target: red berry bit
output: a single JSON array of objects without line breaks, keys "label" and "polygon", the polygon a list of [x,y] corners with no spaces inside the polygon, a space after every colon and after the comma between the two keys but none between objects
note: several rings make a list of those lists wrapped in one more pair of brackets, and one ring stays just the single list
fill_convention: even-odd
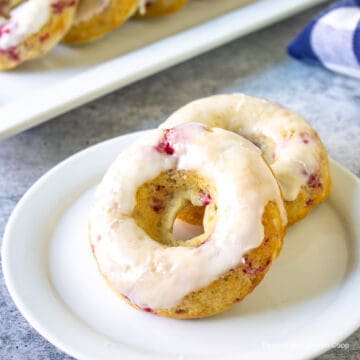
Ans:
[{"label": "red berry bit", "polygon": [[9,34],[11,31],[9,27],[7,27],[8,23],[3,23],[5,24],[0,25],[0,37],[1,37],[5,34]]},{"label": "red berry bit", "polygon": [[317,189],[322,188],[322,184],[320,174],[318,173],[312,173],[314,174],[310,174],[309,178],[307,183],[309,187],[313,189]]},{"label": "red berry bit", "polygon": [[300,135],[301,140],[304,144],[308,144],[312,139],[312,138],[311,134],[310,134],[306,132],[300,132],[299,137]]},{"label": "red berry bit", "polygon": [[142,309],[146,312],[153,313],[154,312],[152,308],[148,307],[146,307]]},{"label": "red berry bit", "polygon": [[46,33],[39,36],[39,41],[43,43],[44,42],[49,39],[50,35],[49,33]]},{"label": "red berry bit", "polygon": [[309,199],[305,202],[306,206],[311,206],[313,204],[314,200],[313,199]]},{"label": "red berry bit", "polygon": [[267,259],[266,263],[263,265],[257,266],[257,267],[253,265],[252,261],[250,261],[246,255],[244,257],[245,263],[242,270],[244,274],[250,275],[251,276],[255,276],[264,271],[268,266],[271,262],[271,259]]},{"label": "red berry bit", "polygon": [[150,205],[153,211],[157,213],[159,213],[164,207],[163,201],[157,198],[153,197],[152,200],[151,205]]},{"label": "red berry bit", "polygon": [[200,200],[203,206],[205,206],[209,205],[212,199],[210,194],[205,192],[206,191],[200,190],[199,193]]},{"label": "red berry bit", "polygon": [[92,244],[90,244],[91,250],[94,255],[95,250],[95,246]]},{"label": "red berry bit", "polygon": [[161,140],[155,148],[159,153],[163,153],[169,155],[173,155],[175,151],[175,150],[170,142],[170,137],[174,132],[174,130],[172,129],[166,129],[163,134],[163,138]]},{"label": "red berry bit", "polygon": [[184,309],[176,309],[175,312],[177,314],[182,314],[186,312]]},{"label": "red berry bit", "polygon": [[61,14],[67,7],[71,7],[76,5],[76,0],[71,0],[69,1],[60,1],[53,4],[52,3],[52,7],[54,14]]},{"label": "red berry bit", "polygon": [[19,62],[20,60],[20,56],[18,51],[16,47],[10,47],[12,48],[4,49],[0,49],[0,55],[2,55],[6,56],[11,60],[15,62]]}]

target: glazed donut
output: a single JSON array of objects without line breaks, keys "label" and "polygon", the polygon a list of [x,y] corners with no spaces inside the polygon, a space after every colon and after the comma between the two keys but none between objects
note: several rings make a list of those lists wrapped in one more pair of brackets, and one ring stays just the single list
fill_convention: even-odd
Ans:
[{"label": "glazed donut", "polygon": [[[164,130],[158,129],[152,130],[120,155],[107,172],[97,189],[90,217],[89,228],[90,244],[100,272],[112,289],[123,299],[135,308],[160,315],[180,319],[207,317],[224,311],[250,293],[263,277],[281,249],[286,226],[286,214],[279,187],[269,167],[263,159],[260,150],[249,141],[231,132],[217,128],[208,128],[200,124],[191,123]],[[204,233],[189,240],[177,240],[172,233],[174,221],[179,210],[188,202],[196,206],[206,206],[203,222]]]},{"label": "glazed donut", "polygon": [[145,0],[140,3],[139,9],[134,16],[137,18],[145,18],[163,16],[171,14],[178,11],[187,4],[188,0]]},{"label": "glazed donut", "polygon": [[74,22],[69,31],[63,39],[64,43],[71,44],[78,44],[93,41],[102,37],[122,24],[135,12],[139,5],[139,0],[80,0]]},{"label": "glazed donut", "polygon": [[13,68],[23,62],[34,58],[44,54],[56,45],[68,30],[73,20],[77,4],[77,0],[29,0],[22,3],[18,6],[10,10],[11,6],[15,5],[20,1],[9,2],[9,9],[3,9],[3,12],[10,11],[9,18],[0,18],[0,70]]},{"label": "glazed donut", "polygon": [[[234,132],[241,135],[251,141],[261,149],[265,159],[271,167],[274,174],[280,185],[285,201],[289,226],[307,215],[311,209],[326,199],[329,194],[331,183],[327,153],[317,133],[302,117],[286,108],[275,103],[266,100],[248,96],[243,94],[234,94],[230,95],[218,95],[197,100],[186,105],[178,110],[159,126],[164,129],[183,123],[196,121],[210,127],[220,127]],[[200,221],[201,213],[184,209],[180,216],[184,220],[196,224]]]}]

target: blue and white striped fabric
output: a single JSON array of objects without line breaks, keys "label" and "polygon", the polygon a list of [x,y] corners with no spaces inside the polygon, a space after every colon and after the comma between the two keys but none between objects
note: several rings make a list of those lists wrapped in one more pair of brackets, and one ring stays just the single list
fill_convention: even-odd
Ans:
[{"label": "blue and white striped fabric", "polygon": [[288,53],[295,58],[308,62],[320,64],[331,70],[355,77],[360,78],[360,0],[342,0],[330,6],[313,19],[288,47]]}]

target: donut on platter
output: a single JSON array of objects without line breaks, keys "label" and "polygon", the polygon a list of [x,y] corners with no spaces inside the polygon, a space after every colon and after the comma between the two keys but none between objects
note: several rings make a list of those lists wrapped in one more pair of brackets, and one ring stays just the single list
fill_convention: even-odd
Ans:
[{"label": "donut on platter", "polygon": [[0,70],[10,69],[15,67],[23,62],[40,56],[46,53],[54,47],[61,39],[71,26],[75,13],[77,4],[77,0],[28,0],[23,2],[16,1],[8,3],[9,7],[3,9],[4,16],[0,17]]}]

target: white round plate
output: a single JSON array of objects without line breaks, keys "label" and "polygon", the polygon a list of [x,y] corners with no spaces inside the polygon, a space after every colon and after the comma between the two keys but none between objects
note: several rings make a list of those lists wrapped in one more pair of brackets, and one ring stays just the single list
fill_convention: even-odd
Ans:
[{"label": "white round plate", "polygon": [[333,186],[330,199],[312,212],[305,220],[289,229],[282,252],[264,280],[250,296],[225,313],[208,319],[185,321],[168,319],[135,310],[124,303],[110,290],[99,275],[88,244],[87,233],[87,217],[95,186],[117,154],[141,134],[135,133],[110,140],[78,153],[54,168],[39,180],[22,198],[10,218],[4,236],[2,252],[4,276],[11,295],[19,309],[36,330],[52,343],[67,353],[79,359],[221,359],[233,358],[250,359],[301,359],[315,356],[336,345],[360,326],[360,313],[357,309],[360,296],[360,182],[356,177],[334,162],[331,163]]}]

